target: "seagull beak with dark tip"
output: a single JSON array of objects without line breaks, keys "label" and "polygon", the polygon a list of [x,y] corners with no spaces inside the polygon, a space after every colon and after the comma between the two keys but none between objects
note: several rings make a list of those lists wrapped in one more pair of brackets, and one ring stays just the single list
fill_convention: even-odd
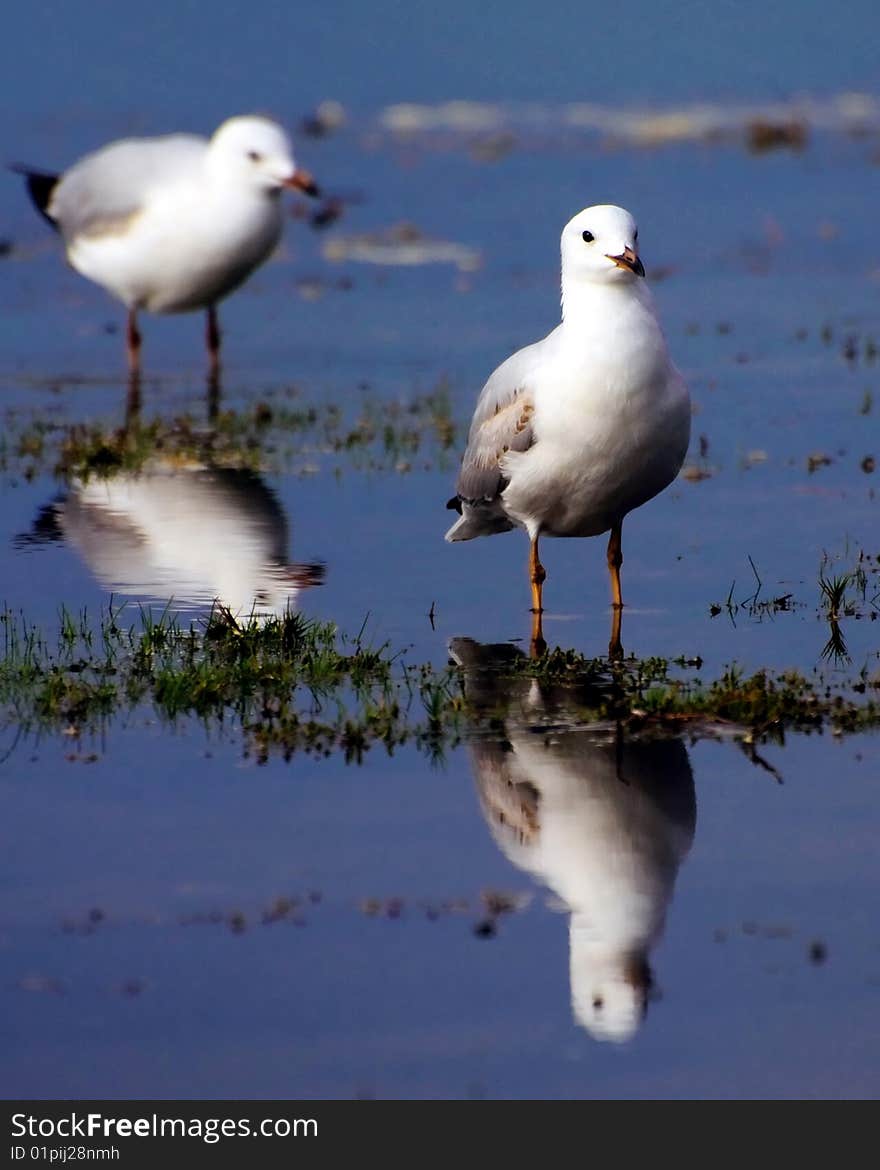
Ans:
[{"label": "seagull beak with dark tip", "polygon": [[620,268],[627,268],[637,275],[644,278],[646,274],[644,266],[633,248],[627,246],[621,254],[615,255],[608,254],[607,258],[611,260]]},{"label": "seagull beak with dark tip", "polygon": [[309,172],[301,168],[297,168],[290,177],[283,181],[283,186],[298,190],[312,197],[318,197],[320,193],[319,187]]}]

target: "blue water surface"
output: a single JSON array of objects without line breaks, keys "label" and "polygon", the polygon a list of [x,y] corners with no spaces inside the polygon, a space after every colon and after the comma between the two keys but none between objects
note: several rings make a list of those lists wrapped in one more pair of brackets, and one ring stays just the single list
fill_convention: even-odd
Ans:
[{"label": "blue water surface", "polygon": [[[228,523],[241,564],[271,536],[286,563],[324,565],[325,582],[296,596],[301,611],[440,667],[455,636],[521,644],[530,627],[522,534],[449,547],[442,540],[461,442],[478,389],[500,360],[558,323],[558,237],[565,221],[586,204],[610,200],[632,209],[668,341],[695,400],[692,471],[625,523],[623,645],[640,657],[685,655],[708,680],[726,668],[830,670],[818,573],[876,563],[877,368],[868,343],[880,336],[880,261],[875,245],[880,137],[809,125],[803,149],[749,153],[737,110],[876,90],[876,6],[854,1],[829,18],[819,3],[545,4],[166,3],[133,12],[102,2],[15,7],[5,15],[0,130],[4,158],[57,169],[116,135],[211,130],[229,114],[266,109],[292,128],[297,156],[344,205],[343,218],[321,233],[292,214],[282,250],[220,309],[225,332],[223,405],[235,410],[287,396],[356,413],[366,401],[404,404],[445,385],[458,431],[454,448],[376,470],[327,452],[268,463]],[[300,755],[259,766],[239,725],[166,724],[147,704],[81,741],[2,730],[0,858],[0,1093],[18,1097],[870,1097],[878,1094],[877,738],[795,735],[752,758],[732,741],[680,738],[665,792],[633,765],[632,792],[648,791],[645,830],[622,791],[603,782],[603,747],[577,740],[572,786],[598,814],[571,813],[570,875],[611,872],[607,905],[628,906],[630,871],[654,876],[647,902],[662,924],[644,956],[653,976],[645,1017],[624,1044],[597,1037],[575,1013],[569,958],[570,901],[545,856],[503,848],[492,813],[491,770],[470,738],[433,762],[415,746],[370,750],[361,765]],[[125,397],[120,305],[65,266],[59,246],[11,173],[0,181],[0,404],[6,438],[29,419],[121,426]],[[176,607],[187,619],[208,612],[210,587],[181,591],[166,561],[152,578],[133,560],[111,571],[79,526],[57,540],[29,540],[45,513],[73,515],[77,486],[41,466],[31,479],[5,446],[0,478],[0,602],[51,633],[61,607],[96,615],[111,602]],[[606,650],[611,617],[602,540],[545,542],[547,641],[593,654]],[[145,317],[144,417],[207,416],[200,320]],[[720,140],[687,137],[648,146],[571,128],[564,111],[571,102],[645,113],[706,106],[740,126]],[[328,259],[329,243],[403,224],[479,254],[479,263],[400,266]],[[458,100],[491,105],[489,130],[391,131],[388,107]],[[843,624],[849,657],[840,674],[877,675],[876,585]],[[300,121],[325,98],[343,103],[346,124],[323,139],[303,134]],[[548,809],[561,773],[552,768],[525,775]],[[691,819],[663,811],[678,785]],[[513,908],[493,919],[486,909],[501,892]],[[271,921],[279,897],[296,905]]]}]

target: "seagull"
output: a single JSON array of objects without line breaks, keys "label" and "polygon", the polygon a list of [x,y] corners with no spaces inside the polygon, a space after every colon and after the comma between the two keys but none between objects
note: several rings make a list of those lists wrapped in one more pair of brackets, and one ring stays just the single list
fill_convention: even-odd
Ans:
[{"label": "seagull", "polygon": [[610,531],[607,555],[615,619],[609,652],[620,654],[622,523],[627,514],[659,493],[675,479],[685,458],[690,436],[690,401],[686,385],[671,360],[638,253],[638,229],[630,213],[614,205],[596,205],[583,210],[571,219],[562,232],[562,321],[547,337],[514,353],[494,371],[479,396],[453,498],[447,504],[461,513],[444,538],[452,543],[523,527],[530,539],[529,566],[533,612],[532,649],[537,655],[546,649],[541,630],[542,586],[547,574],[539,559],[539,536],[586,537]]},{"label": "seagull", "polygon": [[577,1023],[599,1041],[622,1043],[635,1037],[646,1014],[653,984],[650,956],[663,934],[680,867],[690,851],[696,828],[695,786],[687,749],[681,737],[643,738],[624,734],[613,726],[575,726],[583,698],[575,688],[545,684],[522,676],[503,677],[523,654],[509,646],[484,646],[468,638],[452,638],[449,655],[463,670],[466,696],[476,712],[469,751],[481,809],[495,841],[508,860],[553,891],[569,914],[569,966],[572,1014]]},{"label": "seagull", "polygon": [[207,310],[206,340],[212,375],[219,371],[220,333],[215,305],[238,287],[274,250],[282,234],[281,190],[287,186],[315,196],[319,191],[310,173],[296,166],[288,137],[279,125],[263,116],[238,116],[225,121],[209,140],[190,134],[116,141],[82,158],[61,176],[14,166],[26,179],[29,193],[39,212],[61,233],[71,267],[117,296],[128,308],[127,339],[129,366],[133,376],[139,371],[141,338],[137,323],[137,312],[170,313]]}]

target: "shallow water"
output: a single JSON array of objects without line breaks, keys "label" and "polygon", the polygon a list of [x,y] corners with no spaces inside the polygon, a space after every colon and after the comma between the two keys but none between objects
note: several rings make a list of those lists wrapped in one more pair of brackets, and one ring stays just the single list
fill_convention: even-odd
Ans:
[{"label": "shallow water", "polygon": [[[516,38],[496,30],[491,79],[471,48],[408,48],[382,8],[366,52],[401,63],[366,80],[353,23],[309,13],[316,44],[339,44],[335,74],[319,71],[321,53],[301,53],[295,90],[273,42],[258,85],[235,60],[225,14],[211,27],[210,82],[228,70],[221,98],[181,69],[167,43],[132,93],[123,62],[111,59],[124,34],[96,20],[96,39],[76,62],[58,47],[59,73],[21,101],[29,49],[3,80],[20,112],[8,134],[10,157],[59,165],[115,133],[209,126],[230,111],[264,104],[294,121],[325,94],[345,102],[350,120],[337,135],[298,139],[298,158],[346,200],[342,219],[320,233],[292,220],[282,253],[222,309],[226,348],[221,409],[240,419],[268,409],[256,448],[197,464],[158,450],[143,473],[89,482],[53,473],[60,439],[77,425],[122,426],[126,408],[119,306],[68,270],[13,179],[0,187],[9,256],[2,257],[0,527],[5,605],[52,632],[61,606],[93,615],[111,603],[204,615],[216,595],[243,612],[284,602],[292,576],[301,612],[440,668],[455,637],[521,645],[529,630],[525,540],[518,534],[451,547],[442,540],[462,436],[479,386],[505,355],[557,322],[559,229],[577,208],[609,198],[633,209],[671,348],[691,387],[696,409],[689,475],[626,521],[623,646],[638,658],[684,656],[707,681],[725,669],[825,671],[830,680],[877,676],[876,418],[880,293],[873,236],[878,129],[811,128],[804,149],[748,153],[739,130],[722,139],[639,144],[571,124],[570,103],[593,101],[619,113],[709,102],[722,123],[809,89],[825,102],[868,83],[860,38],[848,30],[845,61],[805,19],[764,58],[729,35],[722,82],[717,34],[697,20],[687,42],[657,28],[653,9],[639,5],[627,81],[603,52],[588,86],[573,55],[539,90]],[[576,727],[537,685],[493,696],[511,710],[492,732],[473,728],[438,761],[414,745],[368,751],[359,766],[300,754],[259,765],[237,723],[166,722],[147,702],[82,736],[21,734],[7,711],[0,741],[0,783],[9,813],[0,829],[0,989],[4,1010],[0,1089],[19,1097],[496,1097],[875,1096],[878,1090],[877,737],[792,734],[750,756],[728,736],[616,742],[609,729]],[[610,624],[603,541],[548,541],[545,633],[550,643],[602,655]],[[142,421],[190,416],[202,436],[214,434],[203,380],[200,321],[146,319]],[[378,411],[377,439],[351,446],[284,425],[284,410],[338,405],[347,430]],[[393,132],[391,104],[458,97],[500,104],[463,111],[470,122]],[[818,578],[862,566],[866,586],[838,627],[848,655],[822,656],[831,635]],[[380,237],[381,264],[345,259],[357,234],[384,232],[406,220],[423,234],[409,251]],[[570,920],[589,921],[595,950],[570,972]],[[72,106],[58,95],[87,59],[95,66]],[[415,426],[418,449],[382,437],[393,404],[392,431]],[[438,401],[457,429],[448,447],[436,427]],[[550,22],[556,44],[569,41],[563,13]],[[163,67],[168,84],[143,97]],[[670,67],[687,50],[691,72]]]},{"label": "shallow water", "polygon": [[[463,747],[435,770],[410,751],[348,769],[339,762],[243,765],[230,745],[206,744],[192,729],[169,740],[141,727],[125,735],[125,752],[109,752],[91,765],[64,764],[58,752],[42,752],[3,784],[22,831],[4,841],[4,952],[9,976],[3,1091],[38,1096],[140,1096],[161,1090],[171,1096],[863,1096],[875,1091],[875,1001],[880,975],[873,909],[878,895],[875,850],[877,740],[797,740],[772,756],[785,774],[781,786],[731,746],[673,741],[659,749],[664,772],[651,769],[650,743],[613,784],[588,735],[567,780],[575,803],[565,854],[556,857],[554,877],[507,860],[495,843],[475,792],[473,761]],[[625,1045],[596,1040],[573,1015],[566,896],[597,897],[587,882],[604,873],[600,921],[614,955],[639,943],[642,918],[667,926],[660,941],[643,947],[654,976],[645,1020]],[[499,891],[517,907],[499,918],[489,938],[484,891]],[[285,918],[263,923],[282,896],[300,903]],[[579,992],[595,990],[587,968]]]}]

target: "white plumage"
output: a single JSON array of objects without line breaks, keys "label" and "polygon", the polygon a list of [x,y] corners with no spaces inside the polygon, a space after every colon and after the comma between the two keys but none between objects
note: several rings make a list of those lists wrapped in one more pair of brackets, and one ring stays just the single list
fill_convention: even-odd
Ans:
[{"label": "white plumage", "polygon": [[57,179],[27,171],[31,194],[40,210],[61,232],[71,266],[118,297],[129,309],[129,346],[135,352],[140,344],[133,315],[141,309],[157,313],[177,313],[203,308],[213,312],[215,304],[237,288],[274,251],[284,227],[279,193],[285,186],[316,193],[316,186],[308,173],[296,167],[289,140],[280,126],[260,116],[229,118],[209,140],[190,135],[116,141],[83,158]]},{"label": "white plumage", "polygon": [[469,746],[481,806],[495,841],[510,860],[554,891],[570,913],[570,986],[574,1019],[597,1039],[620,1042],[633,1038],[646,1013],[652,980],[650,953],[661,937],[678,870],[691,845],[697,818],[692,772],[684,743],[678,737],[652,740],[618,736],[614,729],[571,727],[577,696],[560,688],[543,688],[536,680],[504,678],[499,672],[498,649],[461,638],[452,640],[449,652],[464,669],[467,695],[477,709],[485,708],[497,718],[490,732],[483,723]]},{"label": "white plumage", "polygon": [[609,557],[615,606],[619,606],[620,529],[625,516],[663,490],[676,477],[686,454],[690,432],[690,403],[687,388],[671,360],[637,252],[638,229],[628,211],[607,205],[587,208],[572,219],[561,234],[563,321],[546,338],[515,353],[492,374],[479,397],[458,479],[456,506],[462,514],[445,535],[448,541],[466,540],[522,526],[531,540],[530,574],[535,612],[540,613],[544,572],[536,554],[539,535],[567,537],[596,535],[611,530]]},{"label": "white plumage", "polygon": [[289,524],[278,499],[256,474],[246,470],[154,459],[139,471],[72,480],[67,495],[44,509],[31,533],[18,538],[21,546],[62,539],[77,551],[103,587],[117,595],[154,598],[182,605],[209,605],[216,600],[238,617],[278,615],[295,606],[300,591],[323,581],[322,565],[289,563]]}]

